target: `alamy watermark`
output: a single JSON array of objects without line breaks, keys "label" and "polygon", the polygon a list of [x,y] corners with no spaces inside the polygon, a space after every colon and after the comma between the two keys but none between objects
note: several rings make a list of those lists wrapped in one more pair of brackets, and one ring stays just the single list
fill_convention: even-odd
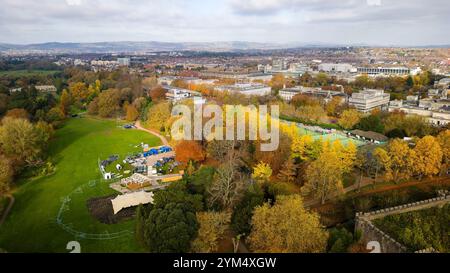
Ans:
[{"label": "alamy watermark", "polygon": [[173,140],[195,140],[199,141],[204,140],[209,141],[238,140],[261,141],[260,150],[265,152],[276,151],[279,146],[280,132],[279,109],[279,105],[271,105],[270,108],[266,105],[261,105],[257,107],[253,105],[248,106],[236,105],[226,105],[222,107],[218,105],[210,105],[194,104],[193,111],[189,106],[180,104],[174,106],[172,110],[172,115],[179,117],[173,124],[171,128],[171,132]]}]

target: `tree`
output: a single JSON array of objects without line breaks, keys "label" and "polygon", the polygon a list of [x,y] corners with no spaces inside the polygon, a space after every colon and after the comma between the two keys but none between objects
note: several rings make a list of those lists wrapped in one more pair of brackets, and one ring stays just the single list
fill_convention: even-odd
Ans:
[{"label": "tree", "polygon": [[389,181],[393,179],[393,175],[391,167],[392,165],[391,159],[387,151],[381,148],[376,148],[373,153],[376,160],[376,169],[375,178],[379,177],[378,176],[378,173],[381,168],[384,168],[385,172],[385,179]]},{"label": "tree", "polygon": [[437,139],[441,147],[441,148],[443,155],[443,159],[441,167],[441,175],[447,174],[448,171],[450,166],[450,130],[445,130],[438,135]]},{"label": "tree", "polygon": [[255,209],[252,219],[252,230],[247,240],[252,250],[258,253],[317,253],[324,252],[327,246],[328,234],[325,229],[321,226],[318,214],[307,211],[304,207],[302,198],[298,195],[292,195],[290,196],[279,196],[274,206],[271,206],[267,203],[262,206]]},{"label": "tree", "polygon": [[[121,101],[120,91],[117,89],[108,89],[100,94],[98,98],[98,114],[102,117],[106,118],[107,117],[113,117],[113,115],[118,113],[121,109],[120,103]],[[93,103],[97,100],[95,100],[91,103]]]},{"label": "tree", "polygon": [[326,151],[321,154],[317,160],[311,163],[307,169],[306,174],[306,182],[302,190],[306,194],[312,194],[316,198],[320,198],[322,204],[324,204],[328,196],[332,193],[338,192],[343,190],[342,178],[343,172],[341,164],[338,155],[333,151]]},{"label": "tree", "polygon": [[263,162],[260,162],[254,167],[253,171],[252,178],[258,181],[262,181],[264,182],[269,181],[271,176],[272,176],[272,171],[271,167],[267,164]]},{"label": "tree", "polygon": [[337,112],[340,112],[340,107],[342,104],[343,99],[340,97],[336,96],[334,97],[333,97],[331,101],[327,103],[326,108],[327,114],[330,116],[336,116],[340,113]]},{"label": "tree", "polygon": [[416,156],[413,156],[412,152],[407,143],[399,139],[395,139],[389,143],[388,149],[388,153],[390,160],[390,168],[393,173],[393,178],[396,182],[399,178],[408,179],[411,175],[411,169],[413,164],[414,164],[413,160]]},{"label": "tree", "polygon": [[148,110],[146,126],[155,129],[159,131],[169,132],[168,123],[167,121],[170,120],[171,116],[171,108],[169,103],[160,103],[153,106]]},{"label": "tree", "polygon": [[14,171],[12,167],[11,163],[9,159],[3,155],[0,154],[0,197],[4,194],[8,192],[13,179]]},{"label": "tree", "polygon": [[[344,174],[349,173],[353,170],[357,156],[357,148],[353,142],[349,142],[346,147],[338,147],[336,151],[341,161],[341,167]],[[333,144],[336,150],[336,146],[340,145],[340,143],[337,139]]]},{"label": "tree", "polygon": [[159,101],[165,99],[165,96],[167,92],[164,88],[160,86],[156,86],[150,90],[149,95],[151,97],[152,101]]},{"label": "tree", "polygon": [[379,115],[372,115],[362,118],[357,126],[358,129],[366,131],[371,131],[376,132],[382,134],[384,133],[384,126],[381,121],[381,119]]},{"label": "tree", "polygon": [[194,141],[182,140],[184,141],[181,141],[175,146],[176,160],[184,164],[186,164],[190,161],[199,162],[199,161],[203,161],[205,158],[205,154],[202,147],[198,142]]},{"label": "tree", "polygon": [[353,129],[360,121],[361,119],[361,114],[355,109],[351,109],[349,110],[345,110],[342,114],[340,119],[339,120],[339,125],[343,128],[347,130]]},{"label": "tree", "polygon": [[62,122],[65,119],[65,115],[63,111],[62,111],[60,107],[55,107],[51,109],[50,109],[46,115],[45,120],[49,123],[53,124],[56,127],[58,127]]},{"label": "tree", "polygon": [[234,149],[235,143],[234,141],[223,140],[223,141],[214,140],[210,142],[208,142],[207,149],[207,153],[208,157],[212,158],[218,161],[223,161],[227,156],[230,150]]},{"label": "tree", "polygon": [[231,220],[233,230],[238,234],[242,234],[249,235],[251,230],[251,221],[253,214],[254,208],[263,204],[264,202],[264,193],[259,184],[254,184],[249,187],[246,191],[241,201],[234,207]]},{"label": "tree", "polygon": [[136,121],[139,116],[139,113],[136,108],[132,105],[128,105],[126,108],[126,120],[129,121]]},{"label": "tree", "polygon": [[25,109],[20,109],[16,108],[14,109],[8,110],[6,114],[5,113],[5,117],[17,118],[24,119],[28,120],[30,115],[29,114]]},{"label": "tree", "polygon": [[2,120],[2,125],[0,128],[0,147],[3,153],[10,158],[17,160],[19,165],[26,164],[30,165],[40,161],[44,146],[48,137],[41,133],[33,124],[26,120],[7,117]]},{"label": "tree", "polygon": [[419,175],[420,177],[425,176],[430,176],[438,174],[441,168],[443,153],[438,141],[432,136],[426,136],[418,141],[414,149],[414,162],[412,165],[414,173]]},{"label": "tree", "polygon": [[198,228],[198,223],[193,209],[189,204],[177,203],[170,203],[162,208],[156,208],[150,211],[149,215],[145,222],[144,236],[146,244],[152,253],[184,253],[189,251],[191,242],[196,236]]},{"label": "tree", "polygon": [[71,103],[72,105],[72,99],[69,93],[64,89],[61,95],[60,102],[60,108],[64,115],[65,115],[69,114]]},{"label": "tree", "polygon": [[284,182],[293,183],[295,180],[297,176],[297,172],[298,166],[295,162],[295,159],[293,158],[289,158],[284,164],[283,168],[280,171],[277,177],[282,181]]},{"label": "tree", "polygon": [[213,181],[211,185],[208,190],[208,200],[211,207],[217,206],[225,210],[231,210],[240,200],[244,192],[245,188],[245,184],[244,179],[241,174],[237,171],[236,162],[233,160],[229,160],[220,166],[215,173]]},{"label": "tree", "polygon": [[73,101],[81,103],[86,102],[86,101],[89,95],[89,91],[88,88],[85,83],[81,82],[77,82],[77,83],[72,84],[69,86],[69,90],[71,97],[75,100]]},{"label": "tree", "polygon": [[192,243],[191,250],[195,253],[207,253],[218,252],[219,242],[223,237],[230,223],[230,213],[224,212],[198,212],[196,216],[199,224],[199,228],[197,237]]}]

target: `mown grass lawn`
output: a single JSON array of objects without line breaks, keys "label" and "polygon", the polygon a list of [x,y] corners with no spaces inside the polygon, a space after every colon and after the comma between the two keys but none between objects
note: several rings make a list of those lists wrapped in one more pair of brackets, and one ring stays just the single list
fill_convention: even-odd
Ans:
[{"label": "mown grass lawn", "polygon": [[[160,145],[160,140],[146,132],[122,129],[117,122],[87,118],[76,118],[68,121],[65,126],[57,131],[55,137],[50,146],[49,152],[52,160],[56,165],[56,172],[52,176],[19,182],[15,192],[16,202],[8,218],[0,230],[0,247],[10,252],[68,252],[65,247],[69,241],[80,241],[82,252],[139,252],[143,250],[136,244],[133,235],[117,239],[105,240],[92,240],[77,238],[65,231],[56,224],[56,218],[63,199],[79,187],[101,178],[97,163],[98,159],[106,159],[109,155],[117,154],[122,157],[130,153],[139,151],[135,146],[143,141],[151,146]],[[72,196],[70,203],[70,210],[63,212],[64,222],[79,231],[97,234],[113,233],[125,230],[134,230],[134,219],[114,225],[102,224],[89,215],[86,202],[90,198],[110,195],[116,193],[109,188],[107,183],[97,183],[97,186],[87,187],[83,192]]]}]

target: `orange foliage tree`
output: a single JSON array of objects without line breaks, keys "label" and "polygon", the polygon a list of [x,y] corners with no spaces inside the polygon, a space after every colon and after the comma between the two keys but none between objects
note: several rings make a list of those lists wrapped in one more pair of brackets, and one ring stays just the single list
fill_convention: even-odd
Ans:
[{"label": "orange foliage tree", "polygon": [[186,165],[189,161],[193,161],[197,162],[202,161],[205,159],[205,154],[203,150],[201,145],[197,142],[195,141],[189,141],[183,140],[178,143],[175,148],[176,158],[176,160]]}]

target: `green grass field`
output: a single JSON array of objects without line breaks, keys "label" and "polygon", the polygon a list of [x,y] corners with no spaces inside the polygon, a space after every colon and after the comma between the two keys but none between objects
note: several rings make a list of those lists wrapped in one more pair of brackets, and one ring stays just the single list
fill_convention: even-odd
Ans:
[{"label": "green grass field", "polygon": [[[114,225],[102,224],[89,215],[86,202],[90,198],[110,195],[114,193],[105,182],[97,183],[93,185],[88,182],[95,180],[100,181],[101,176],[97,163],[98,159],[105,159],[110,155],[117,154],[123,157],[129,153],[139,151],[134,146],[142,142],[148,143],[151,147],[160,145],[160,140],[145,132],[134,130],[123,130],[117,122],[87,118],[70,119],[63,128],[57,131],[56,135],[50,146],[50,153],[51,159],[56,165],[56,173],[51,176],[19,182],[19,186],[15,192],[16,202],[8,218],[0,230],[0,247],[10,252],[69,252],[66,248],[67,243],[74,240],[81,242],[81,252],[139,252],[143,250],[136,244],[134,237],[130,235],[116,239],[102,240],[97,240],[78,238],[63,230],[56,222],[57,216],[64,198],[70,196],[69,209],[62,213],[63,222],[75,230],[91,234],[108,234],[125,231],[134,231],[134,219]],[[83,191],[74,193],[76,189],[81,187]]]},{"label": "green grass field", "polygon": [[62,71],[50,70],[13,70],[11,71],[0,71],[0,77],[3,76],[14,77],[33,76],[44,76],[53,75]]}]

